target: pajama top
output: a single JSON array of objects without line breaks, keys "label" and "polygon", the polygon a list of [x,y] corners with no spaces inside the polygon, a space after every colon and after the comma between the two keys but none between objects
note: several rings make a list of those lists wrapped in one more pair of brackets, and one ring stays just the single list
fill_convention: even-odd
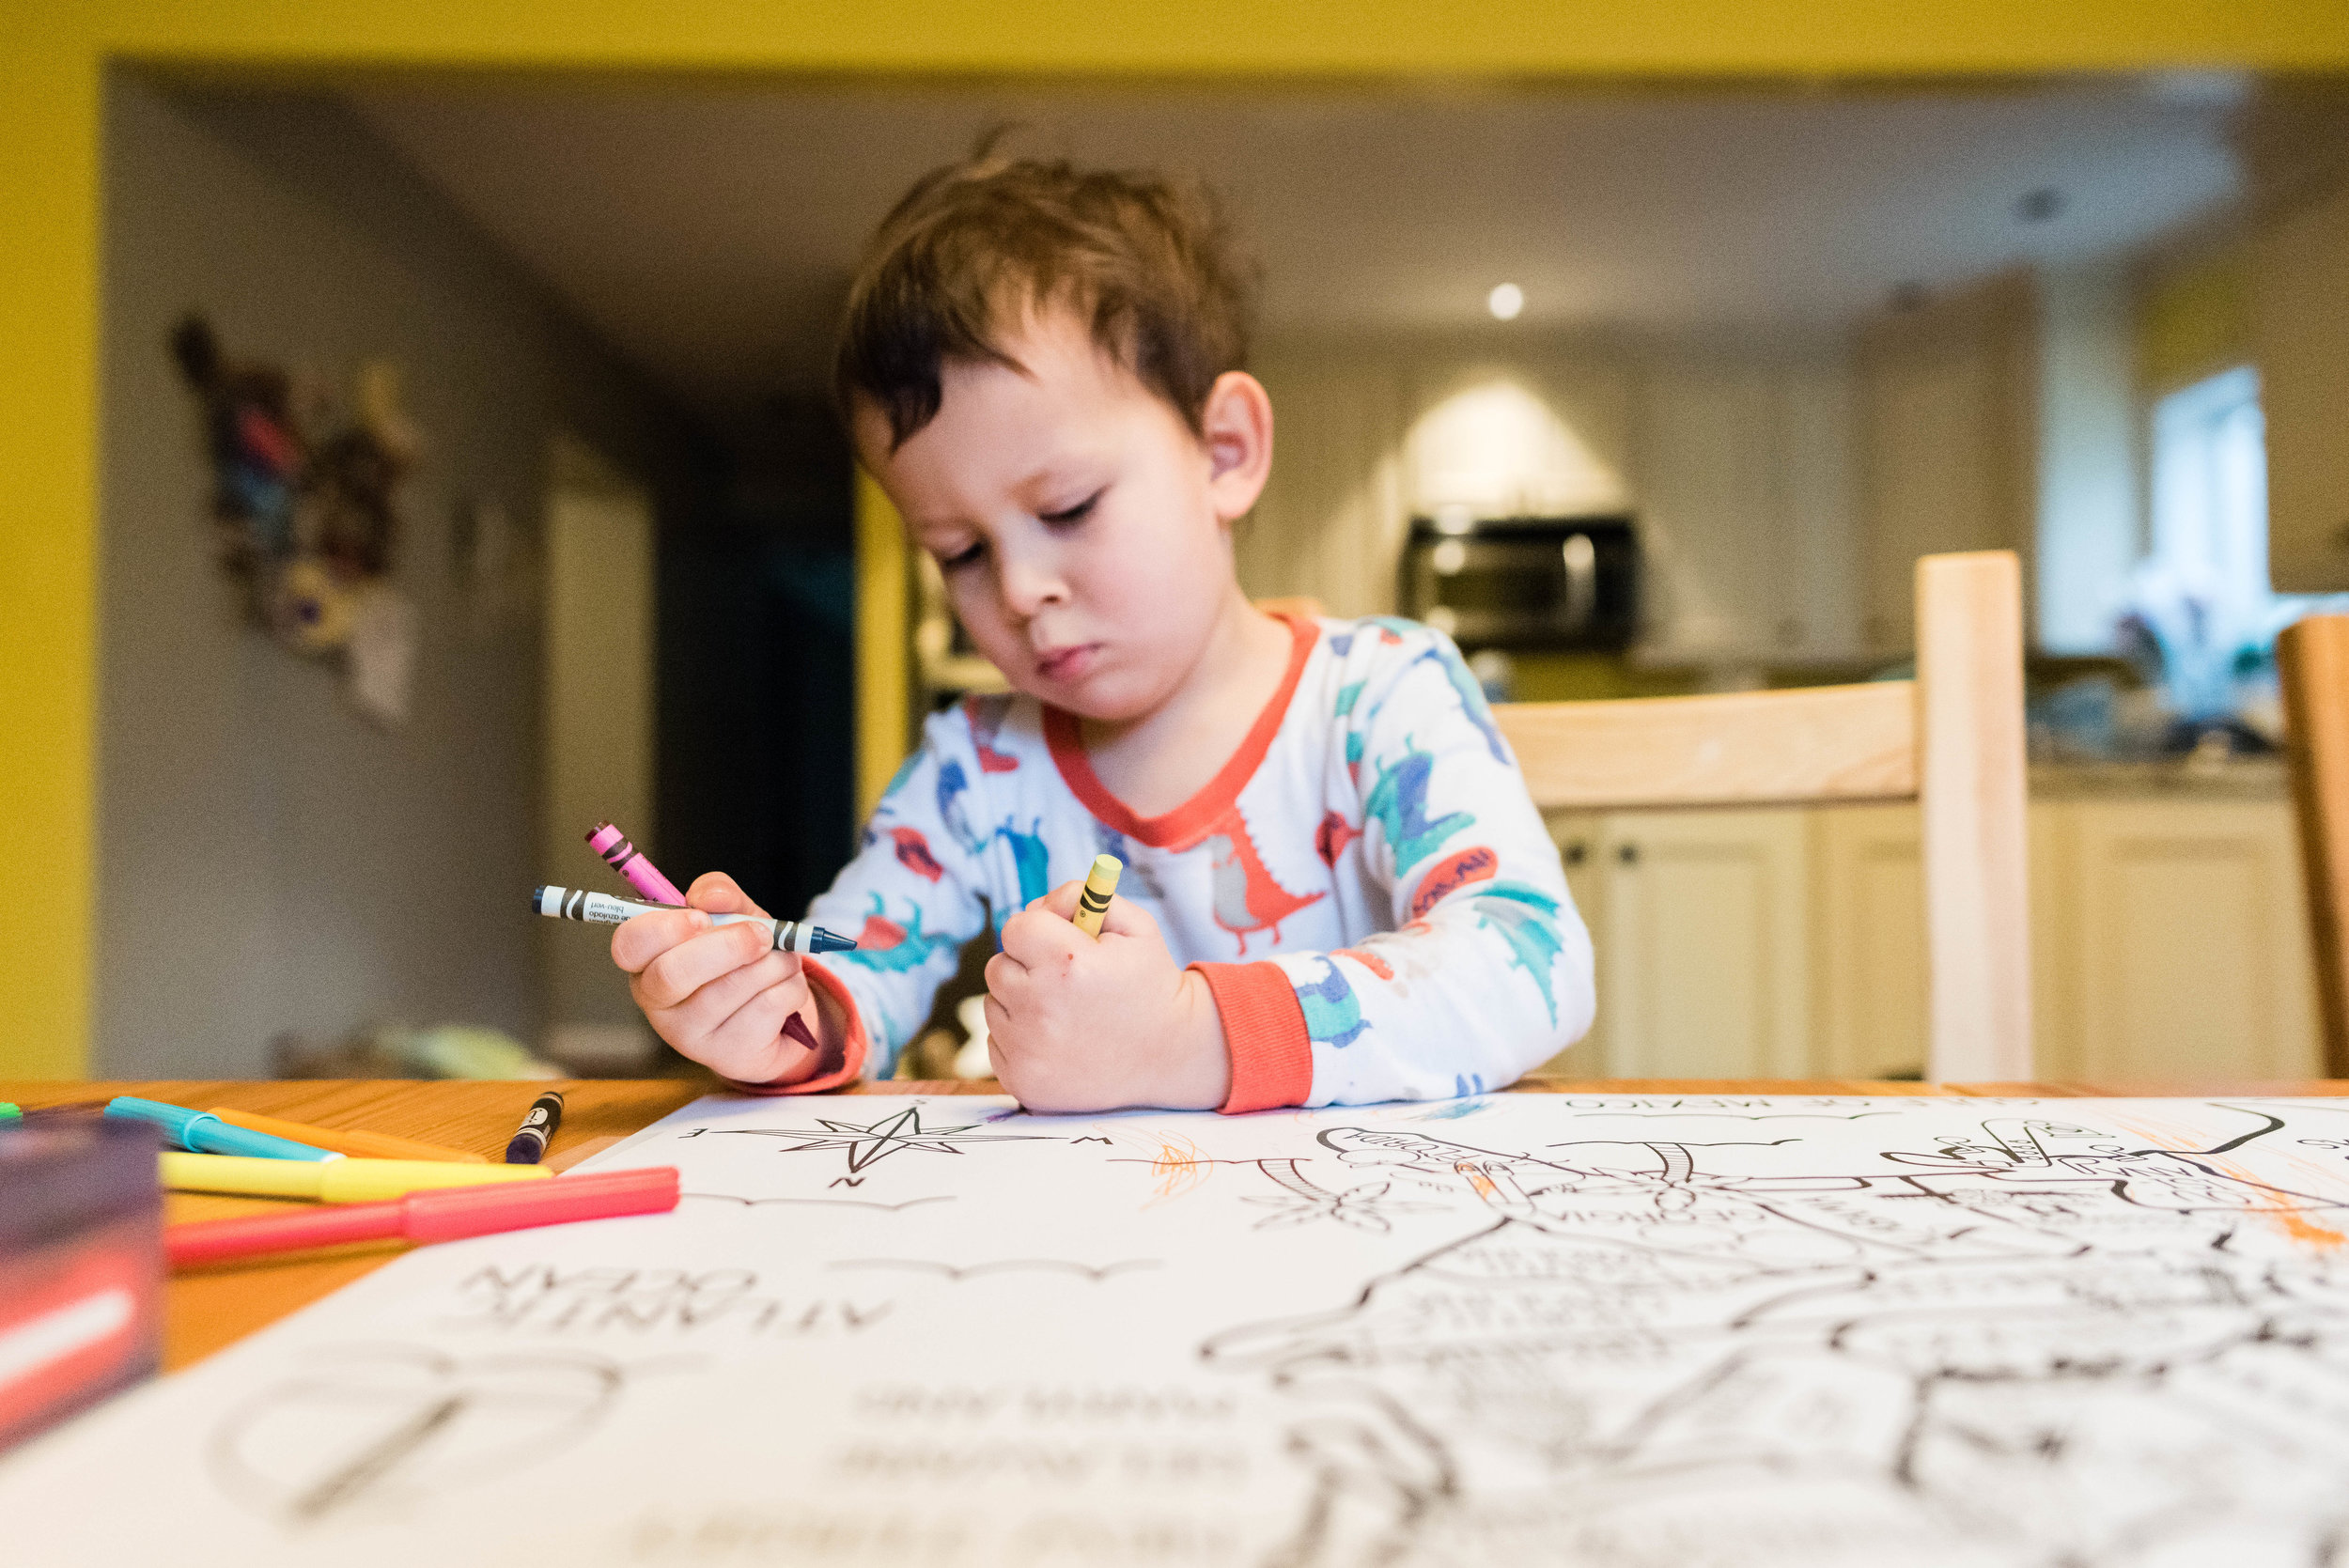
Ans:
[{"label": "pajama top", "polygon": [[928,719],[922,746],[891,782],[854,860],[808,912],[821,925],[859,936],[859,949],[806,961],[812,983],[843,1003],[851,1019],[846,1061],[799,1091],[891,1073],[897,1052],[928,1017],[937,987],[957,970],[960,946],[1110,852],[1127,865],[1117,893],[1152,915],[1176,961],[1201,971],[1218,1004],[1233,1069],[1226,1111],[1461,1095],[1504,1086],[1583,1035],[1595,1010],[1591,941],[1570,899],[1559,856],[1476,681],[1447,637],[1414,622],[1377,616],[1357,621],[1288,619],[1294,644],[1283,683],[1234,755],[1194,797],[1163,816],[1140,818],[1108,792],[1090,768],[1075,717],[1024,695],[973,698]]}]

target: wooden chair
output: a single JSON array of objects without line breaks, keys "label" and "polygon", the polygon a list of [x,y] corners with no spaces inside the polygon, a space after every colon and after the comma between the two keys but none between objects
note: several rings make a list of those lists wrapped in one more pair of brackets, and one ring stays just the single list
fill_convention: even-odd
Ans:
[{"label": "wooden chair", "polygon": [[1915,800],[1921,805],[1930,974],[1930,1079],[1939,1081],[2028,1081],[2032,1075],[2026,831],[2025,738],[2019,565],[2012,551],[1921,557],[1916,570],[1918,675],[1912,681],[1656,699],[1498,706],[1496,715],[1519,760],[1534,800],[1544,811]]},{"label": "wooden chair", "polygon": [[2326,1078],[2349,1077],[2349,615],[2309,616],[2285,630],[2277,642],[2287,727],[2287,755],[2297,818],[2310,919]]}]

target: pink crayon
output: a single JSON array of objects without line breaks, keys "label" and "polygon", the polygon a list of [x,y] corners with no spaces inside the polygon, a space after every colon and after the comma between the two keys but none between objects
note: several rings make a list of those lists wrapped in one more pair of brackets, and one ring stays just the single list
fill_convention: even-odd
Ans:
[{"label": "pink crayon", "polygon": [[586,843],[649,901],[673,906],[684,906],[688,899],[631,844],[615,825],[606,821],[586,836]]}]

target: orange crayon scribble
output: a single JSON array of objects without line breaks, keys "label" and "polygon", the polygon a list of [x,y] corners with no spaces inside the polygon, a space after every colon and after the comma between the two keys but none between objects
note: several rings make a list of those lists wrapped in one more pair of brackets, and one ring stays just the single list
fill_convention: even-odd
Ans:
[{"label": "orange crayon scribble", "polygon": [[1212,1166],[1196,1144],[1187,1138],[1168,1135],[1161,1138],[1151,1163],[1152,1173],[1158,1180],[1158,1195],[1161,1198],[1172,1198],[1189,1191],[1203,1184],[1212,1171]]},{"label": "orange crayon scribble", "polygon": [[[2200,1151],[2196,1135],[2114,1115],[2113,1122],[2147,1141],[2154,1147],[2192,1157],[2195,1161],[2231,1179],[2263,1188],[2272,1188],[2273,1184],[2238,1162]],[[2310,1219],[2304,1205],[2279,1192],[2272,1205],[2246,1211],[2271,1220],[2290,1240],[2308,1248],[2327,1250],[2341,1247],[2349,1238],[2340,1231]],[[2299,1170],[2311,1169],[2306,1161],[2285,1155],[2286,1163]]]},{"label": "orange crayon scribble", "polygon": [[1491,1202],[1497,1197],[1499,1190],[1497,1186],[1487,1174],[1471,1163],[1463,1161],[1455,1164],[1455,1171],[1466,1177],[1481,1200]]}]

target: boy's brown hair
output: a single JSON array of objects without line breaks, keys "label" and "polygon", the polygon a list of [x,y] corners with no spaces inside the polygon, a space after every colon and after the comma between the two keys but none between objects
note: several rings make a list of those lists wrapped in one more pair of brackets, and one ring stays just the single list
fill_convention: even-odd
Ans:
[{"label": "boy's brown hair", "polygon": [[998,342],[1003,327],[1025,310],[1066,306],[1085,319],[1095,343],[1178,411],[1197,435],[1209,389],[1221,374],[1245,367],[1253,279],[1237,257],[1220,205],[1203,186],[1153,174],[1079,170],[1067,163],[995,158],[984,144],[970,160],[940,168],[921,179],[879,225],[852,285],[834,364],[835,391],[845,412],[868,398],[888,417],[893,451],[934,418],[941,403],[941,367],[950,359],[1020,367]]}]

